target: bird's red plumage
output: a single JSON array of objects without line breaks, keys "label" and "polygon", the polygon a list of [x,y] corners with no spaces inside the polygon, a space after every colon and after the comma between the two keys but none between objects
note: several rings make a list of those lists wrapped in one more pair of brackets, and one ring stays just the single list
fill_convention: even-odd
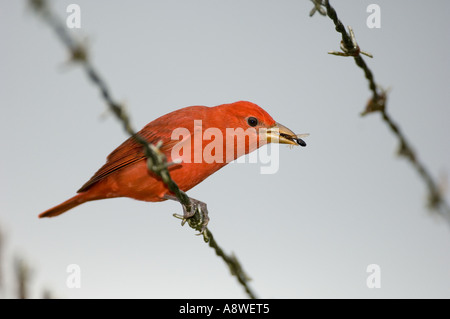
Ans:
[{"label": "bird's red plumage", "polygon": [[[146,159],[142,147],[134,138],[130,137],[109,155],[106,162],[94,175],[91,179],[80,188],[77,195],[63,203],[42,213],[38,217],[49,217],[56,216],[70,209],[87,201],[117,197],[129,197],[139,200],[155,202],[165,200],[164,196],[169,193],[167,186],[153,173],[147,170]],[[198,106],[186,107],[164,115],[148,124],[138,133],[150,143],[155,144],[161,140],[163,144],[161,150],[166,155],[168,162],[172,161],[172,147],[181,141],[172,139],[172,132],[177,128],[185,128],[193,135],[195,131],[194,121],[201,121],[202,134],[209,128],[219,129],[226,138],[227,133],[226,128],[241,128],[245,130],[249,127],[247,120],[250,116],[258,119],[258,128],[269,128],[275,124],[273,118],[265,111],[255,104],[245,101],[235,102],[214,107]],[[194,155],[193,138],[185,141],[192,144],[191,163],[184,162],[170,167],[170,174],[181,190],[186,191],[193,187],[237,157],[236,155],[221,162],[208,163],[204,161],[197,163],[193,160]],[[249,145],[253,142],[246,140],[245,153],[252,151],[262,145]],[[210,140],[202,140],[201,153]]]}]

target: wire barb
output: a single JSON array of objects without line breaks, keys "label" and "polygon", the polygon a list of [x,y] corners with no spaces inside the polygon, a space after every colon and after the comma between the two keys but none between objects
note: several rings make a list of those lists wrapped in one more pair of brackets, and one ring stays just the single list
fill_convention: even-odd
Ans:
[{"label": "wire barb", "polygon": [[325,16],[326,16],[326,12],[324,8],[323,7],[322,0],[310,0],[313,2],[314,6],[312,10],[310,12],[309,16],[311,17],[317,12],[322,15]]},{"label": "wire barb", "polygon": [[334,55],[348,57],[355,57],[361,54],[365,55],[373,59],[373,55],[365,51],[362,51],[357,43],[355,35],[353,30],[351,26],[347,26],[350,34],[352,45],[351,47],[347,47],[344,42],[345,41],[341,41],[340,47],[343,52],[335,51],[330,51],[327,53]]}]

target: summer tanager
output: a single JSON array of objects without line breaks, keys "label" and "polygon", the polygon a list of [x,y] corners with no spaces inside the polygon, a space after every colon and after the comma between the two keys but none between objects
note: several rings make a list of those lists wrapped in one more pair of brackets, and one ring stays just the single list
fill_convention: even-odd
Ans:
[{"label": "summer tanager", "polygon": [[[275,122],[271,116],[256,104],[245,101],[240,101],[234,103],[220,105],[215,107],[195,106],[183,108],[162,116],[146,125],[138,134],[146,139],[150,143],[155,144],[161,141],[162,145],[160,149],[167,157],[167,161],[177,163],[169,167],[170,176],[177,184],[182,191],[187,191],[230,162],[240,156],[250,152],[269,142],[306,146],[305,142],[287,128]],[[147,168],[143,147],[131,136],[109,155],[105,164],[95,173],[93,177],[78,190],[78,194],[64,202],[40,214],[39,217],[54,217],[88,201],[119,197],[128,197],[139,200],[153,202],[176,199],[162,180]],[[241,147],[236,141],[238,133],[243,131],[247,134],[241,142]],[[181,136],[176,130],[187,133]]]}]

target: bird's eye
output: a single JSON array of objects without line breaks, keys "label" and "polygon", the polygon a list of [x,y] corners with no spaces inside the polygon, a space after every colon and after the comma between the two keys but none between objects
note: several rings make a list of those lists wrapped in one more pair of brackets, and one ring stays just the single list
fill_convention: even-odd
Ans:
[{"label": "bird's eye", "polygon": [[258,120],[254,117],[249,117],[247,120],[248,124],[253,127],[254,127],[258,124]]}]

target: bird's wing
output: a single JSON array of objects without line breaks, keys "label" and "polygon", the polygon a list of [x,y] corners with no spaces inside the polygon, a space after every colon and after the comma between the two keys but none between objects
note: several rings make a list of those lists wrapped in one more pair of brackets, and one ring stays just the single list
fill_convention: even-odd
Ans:
[{"label": "bird's wing", "polygon": [[[172,136],[174,132],[173,128],[187,128],[189,133],[194,132],[194,119],[203,119],[210,108],[203,106],[191,106],[167,114],[153,121],[145,126],[138,134],[144,138],[150,143],[155,144],[162,140],[163,144],[160,149],[167,157],[168,162],[171,160],[170,152],[175,144],[180,143],[177,139],[173,140]],[[141,160],[145,159],[145,156],[142,145],[136,141],[133,137],[130,137],[110,154],[107,158],[107,162],[95,173],[93,177],[80,188],[77,192],[84,192],[95,183],[116,171],[121,169]],[[190,143],[190,139],[185,139],[183,143]]]},{"label": "bird's wing", "polygon": [[[144,153],[143,146],[132,137],[130,137],[118,147],[109,155],[108,155],[106,163],[78,190],[78,193],[86,191],[95,183],[116,171],[146,158]],[[167,155],[174,145],[180,141],[176,140],[170,140],[170,132],[166,132],[159,129],[157,133],[150,131],[142,131],[138,133],[150,143],[155,144],[161,140],[163,144],[160,150]]]}]

